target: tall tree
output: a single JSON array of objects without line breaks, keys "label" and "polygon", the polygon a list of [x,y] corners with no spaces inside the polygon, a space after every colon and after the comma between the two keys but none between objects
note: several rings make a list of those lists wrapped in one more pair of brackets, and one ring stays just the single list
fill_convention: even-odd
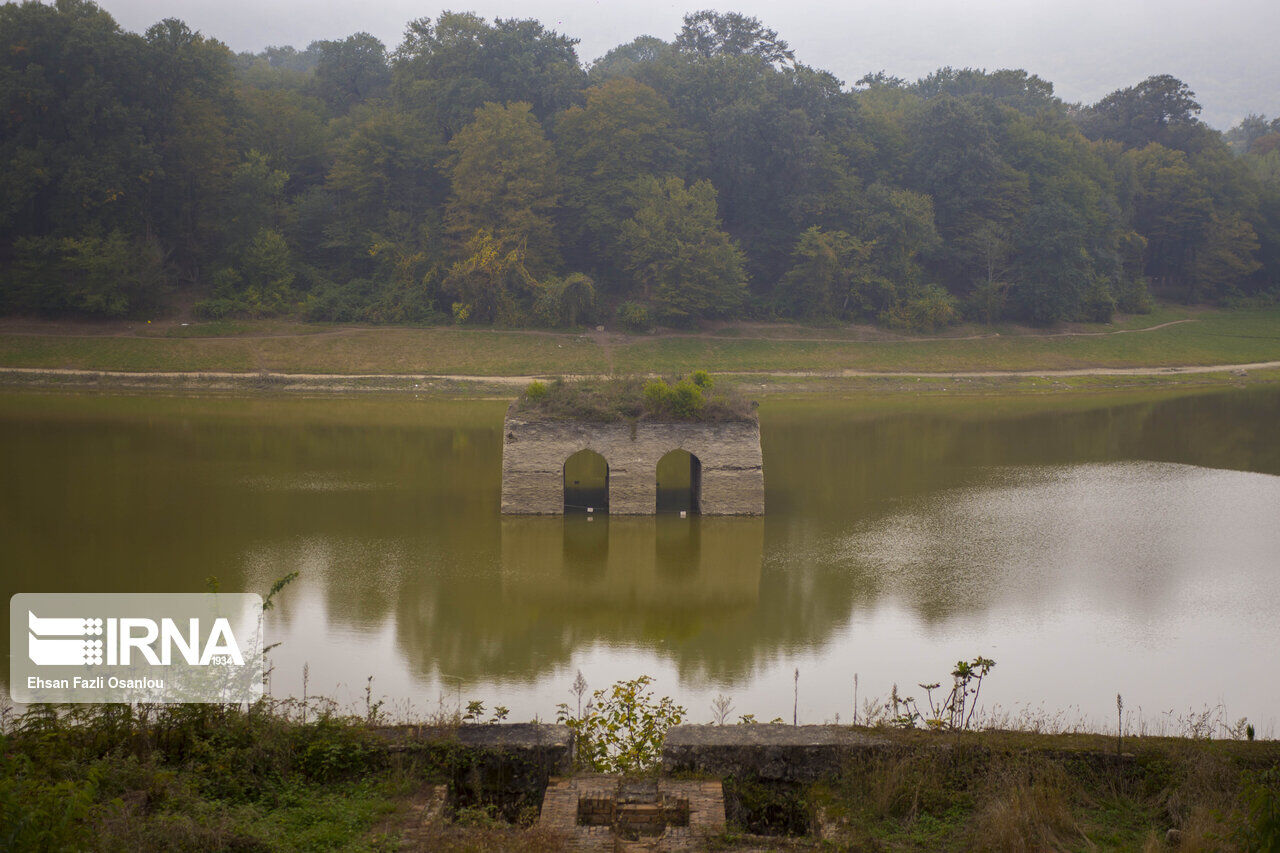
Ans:
[{"label": "tall tree", "polygon": [[386,49],[380,40],[365,32],[359,32],[340,41],[322,41],[312,45],[318,49],[319,57],[314,74],[318,94],[334,112],[346,113],[356,104],[379,96],[385,92],[390,82],[390,72]]},{"label": "tall tree", "polygon": [[1081,118],[1082,130],[1092,138],[1114,139],[1131,148],[1141,148],[1153,142],[1172,148],[1187,151],[1196,149],[1204,140],[1207,129],[1197,118],[1201,108],[1189,86],[1171,75],[1155,75],[1134,86],[1113,92],[1085,111]]},{"label": "tall tree", "polygon": [[394,54],[393,75],[402,104],[429,117],[452,134],[470,121],[475,110],[487,102],[527,102],[541,121],[574,102],[586,79],[575,50],[576,40],[546,29],[534,20],[496,19],[493,24],[471,13],[444,12],[434,21],[426,17],[409,23],[403,42]]},{"label": "tall tree", "polygon": [[640,295],[652,304],[658,317],[679,324],[688,324],[700,318],[734,315],[745,297],[744,256],[732,239],[720,228],[714,187],[704,180],[687,187],[677,176],[661,180],[651,177],[642,180],[637,189],[636,214],[623,224],[620,241],[626,264]]},{"label": "tall tree", "polygon": [[785,40],[780,39],[776,31],[763,25],[758,19],[737,13],[718,13],[709,9],[684,15],[682,28],[675,42],[676,49],[708,57],[717,55],[752,56],[772,65],[783,66],[794,62],[794,54]]},{"label": "tall tree", "polygon": [[662,97],[651,88],[631,78],[613,78],[586,91],[586,106],[573,106],[556,119],[555,135],[564,181],[564,205],[575,266],[603,271],[616,281],[617,265],[614,250],[621,225],[631,215],[631,203],[637,181],[643,177],[683,173],[688,135],[677,127],[674,113]]},{"label": "tall tree", "polygon": [[490,103],[475,111],[474,120],[452,139],[447,167],[453,189],[446,208],[446,225],[456,245],[466,244],[480,229],[488,229],[505,249],[520,248],[530,269],[539,276],[558,264],[559,254],[552,216],[558,197],[559,181],[553,150],[528,102],[503,105]]}]

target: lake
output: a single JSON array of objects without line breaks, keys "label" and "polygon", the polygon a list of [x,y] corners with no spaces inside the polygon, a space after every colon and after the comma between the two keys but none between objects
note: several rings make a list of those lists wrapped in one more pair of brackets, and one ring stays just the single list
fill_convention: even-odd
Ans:
[{"label": "lake", "polygon": [[852,719],[856,676],[859,702],[947,678],[956,660],[981,654],[998,662],[981,689],[988,716],[1055,728],[1115,726],[1115,694],[1123,694],[1131,730],[1184,732],[1202,718],[1212,726],[1246,716],[1273,738],[1280,696],[1280,389],[1086,394],[772,396],[760,407],[767,498],[764,518],[505,518],[499,515],[503,402],[394,397],[360,398],[102,396],[25,392],[0,395],[0,586],[6,592],[200,592],[215,579],[222,590],[262,592],[287,571],[301,572],[268,619],[273,696],[309,694],[363,711],[366,682],[394,716],[422,716],[476,699],[511,708],[510,720],[553,719],[579,669],[593,689],[645,674],[704,723],[722,693],[740,714],[814,722]]}]

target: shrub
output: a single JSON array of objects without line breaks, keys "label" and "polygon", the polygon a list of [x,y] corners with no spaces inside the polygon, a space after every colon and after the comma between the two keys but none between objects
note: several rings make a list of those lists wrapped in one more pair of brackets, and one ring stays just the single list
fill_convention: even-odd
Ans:
[{"label": "shrub", "polygon": [[559,706],[557,720],[565,724],[574,732],[579,764],[599,772],[622,773],[646,770],[656,766],[667,729],[682,722],[688,711],[668,697],[656,700],[647,688],[653,681],[648,675],[633,680],[616,682],[609,690],[596,691],[583,714],[575,717],[566,703]]},{"label": "shrub", "polygon": [[1105,281],[1095,278],[1083,296],[1080,312],[1080,318],[1085,321],[1103,323],[1110,322],[1117,306],[1117,302]]},{"label": "shrub", "polygon": [[699,369],[692,372],[690,377],[694,384],[705,391],[711,390],[714,385],[714,380],[707,371]]},{"label": "shrub", "polygon": [[616,313],[616,318],[619,325],[626,330],[634,332],[644,332],[649,330],[652,325],[649,312],[646,306],[630,301],[619,304]]},{"label": "shrub", "polygon": [[706,401],[701,387],[688,378],[679,380],[675,385],[669,385],[663,380],[655,380],[645,385],[645,404],[649,413],[659,417],[673,417],[680,420],[697,420],[705,407]]},{"label": "shrub", "polygon": [[889,327],[910,331],[925,332],[938,330],[957,321],[958,317],[958,301],[938,285],[927,285],[915,296],[899,301],[881,314],[879,320]]},{"label": "shrub", "polygon": [[696,419],[705,406],[706,402],[701,388],[688,379],[682,379],[671,388],[670,397],[670,405],[673,412],[680,419]]},{"label": "shrub", "polygon": [[516,402],[517,407],[550,418],[582,420],[596,422],[632,421],[642,419],[717,422],[749,420],[753,406],[730,387],[712,392],[713,380],[702,370],[702,385],[694,378],[684,378],[672,383],[662,379],[646,381],[637,378],[589,379],[567,382],[559,379],[547,386],[537,382],[544,390],[533,390],[533,384]]},{"label": "shrub", "polygon": [[1147,278],[1143,277],[1137,277],[1132,279],[1122,279],[1117,287],[1116,298],[1116,306],[1121,312],[1144,314],[1152,312],[1153,301],[1148,288]]},{"label": "shrub", "polygon": [[589,321],[595,306],[595,287],[593,281],[583,273],[573,273],[563,279],[552,278],[547,281],[535,305],[535,313],[542,322],[548,325],[558,327],[571,327]]},{"label": "shrub", "polygon": [[547,387],[545,383],[535,380],[526,389],[525,395],[528,400],[536,402],[546,397],[547,393]]}]

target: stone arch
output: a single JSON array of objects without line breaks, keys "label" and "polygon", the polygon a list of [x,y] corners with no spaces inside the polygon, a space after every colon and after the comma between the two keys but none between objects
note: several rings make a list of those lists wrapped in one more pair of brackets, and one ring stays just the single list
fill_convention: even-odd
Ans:
[{"label": "stone arch", "polygon": [[602,455],[590,449],[581,449],[569,456],[563,464],[563,509],[565,513],[607,513],[609,509],[609,465]]},{"label": "stone arch", "polygon": [[656,503],[655,508],[657,513],[675,513],[685,511],[692,515],[701,512],[702,464],[698,456],[682,448],[677,448],[666,453],[658,461],[655,469],[656,485]]}]

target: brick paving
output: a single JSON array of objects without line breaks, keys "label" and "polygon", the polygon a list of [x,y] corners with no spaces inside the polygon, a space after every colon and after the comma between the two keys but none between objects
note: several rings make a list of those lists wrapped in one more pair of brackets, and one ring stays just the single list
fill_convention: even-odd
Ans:
[{"label": "brick paving", "polygon": [[703,837],[724,832],[725,814],[722,787],[720,781],[680,781],[664,779],[634,779],[596,774],[550,779],[544,798],[540,818],[540,826],[561,834],[568,839],[568,849],[579,851],[671,851],[696,849]]}]

